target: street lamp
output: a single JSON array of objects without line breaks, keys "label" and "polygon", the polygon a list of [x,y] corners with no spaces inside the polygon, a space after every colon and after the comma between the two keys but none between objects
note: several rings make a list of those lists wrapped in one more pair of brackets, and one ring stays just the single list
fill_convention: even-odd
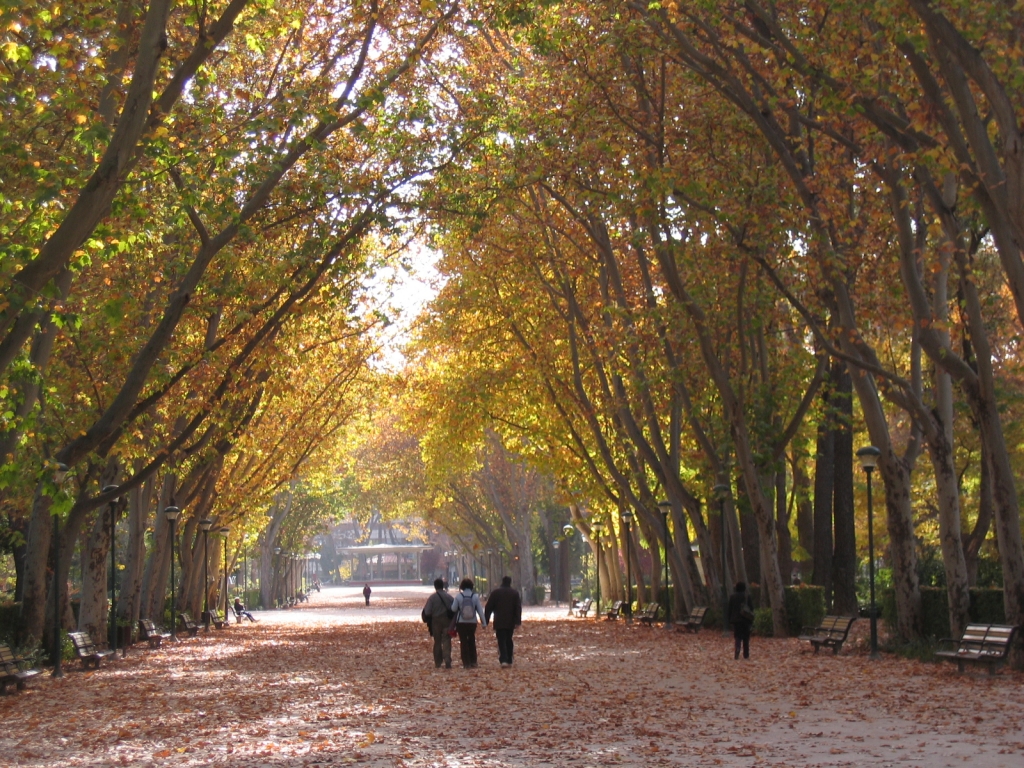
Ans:
[{"label": "street lamp", "polygon": [[669,532],[669,516],[672,506],[671,502],[667,500],[662,500],[658,505],[662,515],[663,523],[664,547],[664,578],[665,600],[665,624],[666,628],[671,628],[671,605],[672,601],[669,586],[669,552],[671,544]]},{"label": "street lamp", "polygon": [[210,617],[208,603],[209,590],[208,583],[208,534],[213,525],[213,520],[206,518],[200,521],[199,525],[203,533],[204,543],[203,579],[204,598],[203,605],[204,603],[203,618],[205,631],[209,633],[210,625]]},{"label": "street lamp", "polygon": [[493,560],[494,550],[489,547],[486,551],[488,558],[488,584],[489,592],[493,591],[495,582],[494,569],[494,558]]},{"label": "street lamp", "polygon": [[560,543],[557,539],[553,541],[554,557],[554,566],[552,569],[552,597],[557,608],[559,604],[558,583],[557,575],[558,573],[558,558]]},{"label": "street lamp", "polygon": [[273,551],[275,558],[275,565],[273,574],[274,578],[272,580],[272,591],[274,591],[276,587],[282,587],[282,580],[280,570],[280,556],[282,551],[280,547],[275,547]]},{"label": "street lamp", "polygon": [[[55,510],[53,514],[54,570],[54,606],[53,629],[54,667],[52,676],[56,678],[63,678],[60,610],[61,598],[60,580],[58,576],[60,569],[59,556],[60,552],[59,529],[59,513]],[[52,471],[53,482],[59,491],[68,474],[69,468],[65,463],[57,463]]]},{"label": "street lamp", "polygon": [[627,509],[621,513],[620,518],[625,528],[625,550],[627,570],[627,622],[631,623],[632,617],[632,587],[631,564],[631,530],[630,525],[633,518],[633,513]]},{"label": "street lamp", "polygon": [[[108,506],[110,518],[110,548],[111,560],[110,589],[111,601],[109,618],[112,641],[111,648],[116,656],[118,636],[116,621],[116,513],[116,506],[119,501],[119,496],[114,496],[110,501]],[[108,485],[101,488],[104,494],[118,490],[118,486]],[[123,650],[122,657],[127,652]]]},{"label": "street lamp", "polygon": [[872,484],[871,479],[873,471],[877,465],[878,458],[881,453],[880,449],[874,446],[867,446],[858,450],[856,454],[867,477],[868,542],[869,546],[870,631],[870,639],[871,647],[870,658],[876,660],[880,658],[878,650],[876,609],[875,600],[875,567],[873,535]]},{"label": "street lamp", "polygon": [[176,606],[175,583],[175,557],[174,553],[175,535],[175,524],[177,519],[180,514],[180,509],[176,506],[171,505],[164,508],[164,515],[170,526],[171,560],[171,639],[176,642]]},{"label": "street lamp", "polygon": [[231,529],[226,526],[222,526],[219,532],[223,536],[224,542],[223,571],[224,569],[224,616],[226,622],[229,610],[228,601],[228,536]]},{"label": "street lamp", "polygon": [[[569,609],[569,616],[573,616],[573,602],[571,576],[571,544],[567,543],[567,551],[565,557],[567,565],[566,574],[569,588],[567,598]],[[573,535],[576,529],[571,523],[566,523],[563,527],[563,538],[568,542],[569,538]]]},{"label": "street lamp", "polygon": [[596,553],[596,580],[595,578],[597,608],[595,618],[601,619],[601,576],[600,572],[601,566],[601,547],[600,538],[604,528],[604,524],[598,521],[591,524],[591,532],[594,538]]},{"label": "street lamp", "polygon": [[725,507],[731,491],[730,485],[725,484],[714,485],[713,493],[719,502],[720,518],[721,557],[722,577],[722,628],[723,634],[728,634],[728,627],[729,623],[727,614],[728,600],[728,582],[726,556],[726,540]]}]

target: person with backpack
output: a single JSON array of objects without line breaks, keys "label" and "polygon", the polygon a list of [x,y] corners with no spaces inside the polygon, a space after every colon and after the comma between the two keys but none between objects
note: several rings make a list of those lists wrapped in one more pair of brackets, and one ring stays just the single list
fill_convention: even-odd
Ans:
[{"label": "person with backpack", "polygon": [[434,582],[435,593],[429,597],[421,613],[421,618],[427,625],[433,640],[433,655],[435,668],[440,668],[443,661],[446,670],[451,668],[451,637],[448,632],[449,623],[455,614],[452,609],[453,597],[447,593],[443,579],[437,578]]},{"label": "person with backpack", "polygon": [[456,619],[456,629],[460,642],[460,655],[463,667],[468,670],[477,667],[476,633],[478,615],[485,628],[488,624],[479,597],[474,590],[474,581],[467,577],[460,582],[460,592],[456,595],[452,604]]},{"label": "person with backpack", "polygon": [[749,658],[749,642],[754,616],[753,604],[744,582],[737,582],[734,593],[730,596],[728,604],[728,620],[733,625],[735,646],[734,659],[738,659],[742,648],[744,660]]},{"label": "person with backpack", "polygon": [[493,625],[497,641],[501,668],[511,667],[513,659],[513,635],[515,627],[521,625],[522,611],[522,604],[519,592],[511,587],[511,577],[504,575],[500,587],[492,591],[487,601],[485,611],[485,619],[490,622],[493,615]]}]

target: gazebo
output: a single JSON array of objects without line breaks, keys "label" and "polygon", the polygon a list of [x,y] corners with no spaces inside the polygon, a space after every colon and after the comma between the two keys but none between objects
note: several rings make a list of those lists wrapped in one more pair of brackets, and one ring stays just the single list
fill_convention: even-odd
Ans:
[{"label": "gazebo", "polygon": [[435,548],[430,545],[400,544],[379,544],[345,547],[337,549],[338,557],[352,560],[352,581],[376,582],[387,581],[407,582],[412,581],[417,583],[421,580],[420,569],[421,553]]}]

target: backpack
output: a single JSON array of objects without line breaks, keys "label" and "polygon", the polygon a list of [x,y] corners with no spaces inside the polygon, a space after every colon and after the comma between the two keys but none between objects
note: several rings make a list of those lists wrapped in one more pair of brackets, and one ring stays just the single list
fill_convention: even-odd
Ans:
[{"label": "backpack", "polygon": [[466,598],[463,594],[463,600],[460,612],[460,622],[475,622],[476,612],[473,604],[472,597]]}]

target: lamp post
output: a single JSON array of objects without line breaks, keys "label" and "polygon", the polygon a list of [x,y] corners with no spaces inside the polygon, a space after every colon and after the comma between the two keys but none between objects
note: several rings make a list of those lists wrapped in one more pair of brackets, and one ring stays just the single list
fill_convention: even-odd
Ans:
[{"label": "lamp post", "polygon": [[633,513],[627,509],[621,513],[620,517],[625,529],[625,553],[627,569],[627,622],[631,624],[632,616],[632,587],[631,564],[631,524],[633,517]]},{"label": "lamp post", "polygon": [[209,632],[210,626],[210,618],[208,602],[209,591],[208,582],[208,534],[213,525],[213,520],[206,518],[200,521],[199,525],[203,533],[204,545],[203,578],[203,603],[204,607],[203,614],[204,628],[206,632]]},{"label": "lamp post", "polygon": [[566,523],[562,529],[564,539],[567,543],[567,549],[565,557],[567,565],[565,577],[567,578],[569,588],[567,596],[567,601],[569,608],[568,616],[573,616],[573,602],[571,576],[571,554],[572,554],[570,538],[575,533],[575,528],[571,523]]},{"label": "lamp post", "polygon": [[[60,611],[61,597],[60,580],[58,576],[60,569],[59,556],[60,552],[59,529],[59,513],[55,510],[53,514],[54,572],[54,582],[53,586],[54,598],[53,632],[54,666],[52,677],[63,678]],[[70,469],[63,463],[57,463],[53,470],[53,482],[59,491]]]},{"label": "lamp post", "polygon": [[[110,626],[111,648],[115,655],[117,651],[118,635],[116,619],[116,506],[119,501],[119,496],[115,496],[109,501],[108,508],[110,519],[109,529],[110,535],[110,553],[111,557],[110,570],[110,598],[111,602],[109,622]],[[117,491],[118,486],[108,484],[101,489],[104,494]]]},{"label": "lamp post", "polygon": [[662,500],[658,505],[662,515],[664,543],[664,573],[665,607],[665,624],[666,628],[671,628],[671,607],[672,601],[669,586],[669,554],[671,543],[669,532],[669,515],[672,507],[671,502],[667,500]]},{"label": "lamp post", "polygon": [[175,524],[181,510],[175,506],[171,505],[164,508],[164,515],[170,526],[170,533],[171,555],[170,561],[171,569],[171,637],[172,641],[176,641],[176,606],[175,583],[175,558],[174,554],[175,534]]},{"label": "lamp post", "polygon": [[875,565],[873,537],[872,483],[871,478],[881,452],[879,448],[872,446],[867,446],[858,450],[856,454],[866,475],[867,483],[868,536],[869,554],[870,628],[871,659],[876,660],[880,658],[878,650],[876,609],[875,598]]},{"label": "lamp post", "polygon": [[[275,558],[275,565],[272,583],[272,591],[275,591],[275,587],[281,586],[280,561],[281,547],[275,547],[273,551]],[[276,607],[275,605],[270,607]]]},{"label": "lamp post", "polygon": [[726,484],[719,484],[714,487],[713,492],[719,503],[720,521],[721,557],[722,579],[722,627],[723,634],[728,634],[728,618],[727,614],[728,598],[728,581],[726,555],[726,540],[725,509],[726,503],[731,491],[730,486]]},{"label": "lamp post", "polygon": [[220,533],[223,537],[224,541],[223,569],[224,571],[224,616],[226,622],[229,610],[228,599],[228,591],[229,587],[228,580],[228,539],[230,528],[226,526],[220,527]]},{"label": "lamp post", "polygon": [[599,620],[601,617],[601,576],[600,572],[601,566],[601,545],[600,541],[601,535],[604,529],[604,524],[598,521],[591,524],[591,531],[594,537],[596,553],[596,580],[595,578],[597,608],[594,616]]},{"label": "lamp post", "polygon": [[494,558],[493,560],[494,551],[492,548],[488,548],[486,552],[488,559],[488,584],[489,592],[493,591],[495,582],[494,565]]},{"label": "lamp post", "polygon": [[558,583],[558,558],[560,546],[560,543],[557,539],[553,541],[554,561],[552,571],[552,598],[557,608],[559,605],[559,594],[558,589],[560,585]]}]

